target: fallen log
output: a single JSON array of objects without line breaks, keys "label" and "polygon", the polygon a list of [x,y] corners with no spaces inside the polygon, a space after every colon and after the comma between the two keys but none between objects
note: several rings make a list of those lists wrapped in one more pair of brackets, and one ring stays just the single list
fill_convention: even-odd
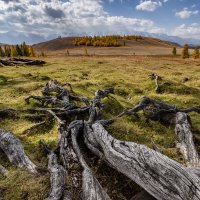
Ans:
[{"label": "fallen log", "polygon": [[24,149],[19,139],[15,136],[11,132],[0,129],[0,148],[6,155],[11,163],[19,167],[24,168],[33,173],[37,173],[37,167],[29,158],[26,154],[25,155]]},{"label": "fallen log", "polygon": [[9,58],[5,59],[0,59],[0,65],[3,66],[14,66],[29,65],[36,65],[40,66],[46,64],[46,62],[42,60],[33,60],[29,59],[17,58]]}]

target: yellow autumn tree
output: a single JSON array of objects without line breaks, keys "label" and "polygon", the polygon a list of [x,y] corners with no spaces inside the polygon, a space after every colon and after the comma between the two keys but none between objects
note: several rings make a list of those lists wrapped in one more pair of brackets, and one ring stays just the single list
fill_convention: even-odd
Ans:
[{"label": "yellow autumn tree", "polygon": [[13,58],[18,56],[18,53],[15,46],[11,46],[11,50],[10,57]]},{"label": "yellow autumn tree", "polygon": [[31,57],[35,57],[35,53],[33,47],[31,46],[29,46],[28,50],[30,58]]}]

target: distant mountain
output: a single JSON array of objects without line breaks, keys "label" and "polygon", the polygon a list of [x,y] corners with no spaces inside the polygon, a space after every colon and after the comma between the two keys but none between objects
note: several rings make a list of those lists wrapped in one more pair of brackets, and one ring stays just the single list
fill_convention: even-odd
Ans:
[{"label": "distant mountain", "polygon": [[176,36],[171,36],[164,34],[149,33],[145,32],[137,32],[143,36],[152,37],[159,38],[159,39],[168,41],[172,42],[177,43],[182,46],[185,44],[187,44],[192,47],[199,46],[200,46],[200,39],[187,38],[183,38]]},{"label": "distant mountain", "polygon": [[[20,32],[14,31],[16,32],[12,32],[0,33],[0,43],[14,44],[21,43],[24,41],[29,44],[36,44],[41,43],[45,41],[53,40],[53,39],[58,37],[58,35],[57,34],[53,34],[47,37],[42,36],[42,35],[30,33],[26,33]],[[144,32],[132,32],[134,33],[129,33],[129,35],[140,35],[153,38],[158,38],[162,40],[169,41],[172,43],[178,44],[181,45],[188,44],[192,47],[196,46],[200,46],[200,39],[187,38],[183,38],[175,36],[170,36],[166,34],[160,34]],[[72,32],[66,34],[65,37],[84,36],[88,35],[92,35],[94,34],[81,33],[77,34]],[[102,35],[101,33],[97,33],[94,35]]]}]

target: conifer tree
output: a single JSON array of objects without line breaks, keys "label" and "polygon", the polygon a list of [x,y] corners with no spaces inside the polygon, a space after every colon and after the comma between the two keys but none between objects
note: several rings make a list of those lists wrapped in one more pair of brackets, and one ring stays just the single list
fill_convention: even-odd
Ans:
[{"label": "conifer tree", "polygon": [[23,42],[21,46],[22,55],[25,56],[29,56],[29,49],[25,42]]},{"label": "conifer tree", "polygon": [[6,57],[10,57],[11,53],[11,49],[10,46],[5,46],[4,48],[4,52]]},{"label": "conifer tree", "polygon": [[17,43],[16,48],[16,49],[18,56],[23,56],[21,48]]},{"label": "conifer tree", "polygon": [[173,47],[172,53],[175,57],[177,54],[177,52],[176,47]]},{"label": "conifer tree", "polygon": [[181,55],[183,59],[188,58],[189,58],[190,54],[189,56],[189,48],[187,44],[185,44],[182,50],[182,54]]},{"label": "conifer tree", "polygon": [[0,47],[0,57],[4,57],[5,55],[5,54],[1,46]]},{"label": "conifer tree", "polygon": [[194,58],[196,59],[200,57],[200,55],[199,48],[197,46],[194,50],[193,55]]},{"label": "conifer tree", "polygon": [[85,54],[85,56],[88,56],[88,52],[86,47],[84,50]]}]

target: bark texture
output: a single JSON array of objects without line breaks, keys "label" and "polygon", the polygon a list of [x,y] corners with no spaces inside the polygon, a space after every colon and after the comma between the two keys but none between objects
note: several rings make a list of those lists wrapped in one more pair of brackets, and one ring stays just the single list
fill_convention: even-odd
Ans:
[{"label": "bark texture", "polygon": [[37,169],[36,165],[32,162],[26,154],[25,155],[24,149],[19,139],[14,135],[11,132],[0,129],[0,148],[6,155],[10,161],[10,162],[19,167],[24,168],[33,173],[37,173]]},{"label": "bark texture", "polygon": [[[91,161],[84,150],[89,151],[97,157],[111,167],[124,175],[139,185],[143,190],[132,198],[132,200],[152,200],[156,199],[161,200],[200,200],[200,182],[199,157],[194,144],[190,120],[187,113],[194,112],[200,113],[200,106],[190,108],[180,109],[163,101],[152,99],[144,96],[139,103],[131,109],[125,111],[112,119],[104,119],[102,114],[104,106],[101,100],[114,92],[113,88],[109,88],[102,90],[97,90],[92,100],[74,95],[70,86],[70,91],[64,87],[67,84],[62,84],[55,80],[51,80],[45,86],[42,92],[44,96],[30,96],[25,99],[28,104],[31,98],[39,102],[41,107],[27,110],[16,110],[8,109],[0,110],[0,118],[17,116],[21,112],[32,119],[39,120],[30,130],[41,127],[50,119],[57,122],[58,138],[57,145],[53,151],[44,141],[42,143],[48,155],[48,169],[50,173],[51,183],[51,189],[47,200],[70,200],[74,198],[88,200],[110,200],[105,188],[100,183],[95,176],[91,165]],[[187,162],[188,168],[162,154],[154,144],[156,151],[145,146],[132,142],[127,142],[118,140],[113,137],[106,131],[106,127],[110,125],[115,119],[124,115],[134,115],[139,119],[139,111],[143,111],[144,115],[147,120],[157,121],[165,125],[174,125],[177,136],[178,144],[177,146]],[[36,167],[26,155],[24,151],[23,147],[18,138],[11,133],[0,129],[0,149],[2,149],[12,163],[20,167],[24,167],[30,171],[36,173]],[[157,91],[159,88],[158,81],[160,77],[154,73],[153,77],[156,82]],[[0,166],[0,172],[4,173],[4,168]]]},{"label": "bark texture", "polygon": [[160,153],[146,147],[146,146],[137,144],[132,142],[128,142],[120,141],[114,138],[104,129],[102,125],[97,122],[92,125],[92,128],[86,125],[86,131],[85,133],[87,138],[87,134],[94,138],[90,142],[90,144],[101,149],[103,155],[103,159],[107,162],[114,168],[128,177],[139,185],[149,193],[157,199],[162,200],[169,200],[174,199],[179,200],[200,199],[200,179],[194,174],[188,172],[185,167],[173,160]]},{"label": "bark texture", "polygon": [[[48,200],[59,200],[63,197],[64,193],[65,185],[65,171],[63,166],[58,164],[57,159],[57,158],[56,154],[52,151],[50,151],[50,153],[48,155],[48,169],[51,175],[51,191],[49,197],[45,199]],[[69,199],[69,196],[68,197]]]},{"label": "bark texture", "polygon": [[189,117],[186,113],[180,112],[179,111],[176,115],[176,119],[175,132],[176,132],[178,141],[177,146],[187,162],[188,167],[199,167],[200,165],[199,156],[196,149],[193,139],[192,131],[191,130],[191,126],[190,122]]}]

